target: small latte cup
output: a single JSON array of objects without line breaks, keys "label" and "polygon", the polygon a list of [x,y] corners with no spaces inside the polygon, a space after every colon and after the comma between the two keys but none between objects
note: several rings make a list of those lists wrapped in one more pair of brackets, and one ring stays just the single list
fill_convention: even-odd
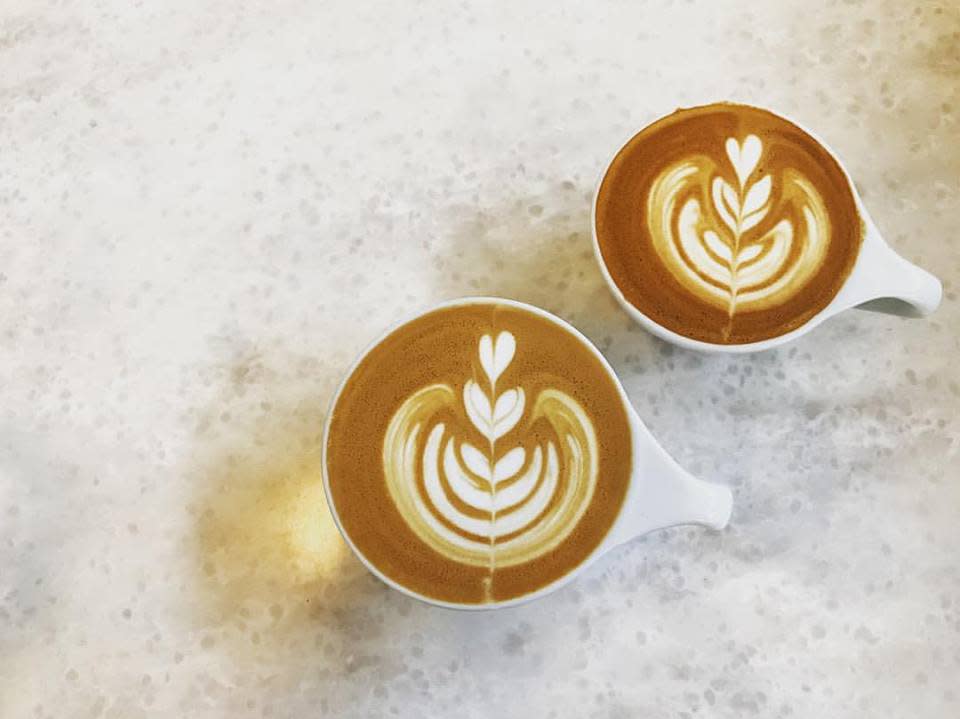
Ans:
[{"label": "small latte cup", "polygon": [[[828,145],[813,132],[783,115],[752,106],[720,102],[695,108],[683,109],[654,121],[636,133],[620,148],[601,173],[594,197],[592,217],[593,243],[596,258],[610,290],[629,315],[644,328],[664,340],[685,348],[709,352],[742,353],[774,348],[805,334],[839,312],[855,307],[908,317],[920,317],[932,313],[939,305],[942,295],[942,285],[935,276],[901,257],[884,239],[868,213],[848,172]],[[755,341],[725,342],[704,341],[667,327],[663,321],[657,321],[630,299],[618,282],[610,262],[605,257],[598,230],[598,207],[604,183],[622,152],[651,129],[679,115],[712,110],[764,114],[807,136],[804,140],[834,163],[844,195],[850,197],[854,215],[847,224],[858,225],[859,247],[853,251],[847,273],[837,284],[832,298],[817,311],[781,333]],[[737,137],[727,139],[726,152],[715,153],[720,157],[706,159],[706,176],[713,174],[714,190],[711,197],[709,181],[701,185],[700,205],[726,205],[724,191],[728,190],[733,204],[741,214],[727,226],[736,225],[738,235],[742,217],[760,202],[774,202],[762,198],[751,206],[750,178],[758,196],[772,198],[777,192],[770,193],[770,178],[760,153],[761,142],[746,129]],[[705,283],[717,280],[690,258],[692,242],[674,239],[674,261],[670,270],[682,285],[685,271],[695,286],[699,275]],[[718,232],[703,232],[702,227],[688,222],[687,227],[698,227],[690,235],[713,235],[694,249],[704,257],[704,263],[722,267],[723,260],[731,262],[728,247],[716,241]],[[674,213],[669,222],[657,221],[656,229],[664,228],[680,236],[679,226],[684,222],[683,211],[677,209],[686,199],[679,191],[671,197]],[[757,148],[752,160],[747,158],[745,135]],[[682,294],[673,295],[673,308],[685,303]],[[637,209],[645,202],[643,197],[629,199]],[[725,166],[728,188],[717,176]],[[724,230],[722,221],[716,220],[720,235]],[[740,182],[739,201],[736,196],[738,178]],[[651,153],[658,149],[653,139]],[[649,207],[651,193],[643,206]],[[656,230],[650,230],[648,237],[654,237]],[[759,253],[761,241],[753,249]],[[743,163],[750,163],[746,170],[742,170]],[[714,218],[725,213],[714,211]]]},{"label": "small latte cup", "polygon": [[[323,476],[328,505],[337,526],[349,547],[370,572],[394,589],[431,604],[454,609],[490,609],[516,605],[550,593],[576,578],[597,560],[622,543],[652,531],[676,525],[694,524],[720,530],[729,523],[733,496],[727,487],[697,479],[678,465],[656,441],[634,409],[609,363],[587,338],[567,322],[542,309],[517,301],[491,297],[470,297],[444,303],[395,324],[368,347],[353,364],[334,395],[323,430]],[[613,463],[622,462],[623,491],[619,506],[612,510],[593,545],[566,571],[542,585],[514,596],[467,602],[438,598],[436,585],[417,590],[390,571],[395,562],[376,559],[379,547],[394,540],[397,530],[380,531],[373,540],[365,535],[367,529],[397,520],[400,505],[386,501],[378,512],[357,517],[358,501],[351,504],[350,486],[361,481],[370,482],[358,497],[379,491],[386,479],[380,464],[370,465],[373,471],[356,472],[354,448],[338,449],[335,434],[358,435],[357,421],[343,419],[350,414],[348,395],[367,391],[354,382],[374,372],[366,359],[387,347],[417,322],[442,312],[461,308],[478,309],[500,318],[510,313],[528,313],[534,320],[559,329],[574,348],[580,348],[602,374],[617,416],[622,418],[625,451]],[[535,388],[500,368],[496,370],[504,386],[518,384],[526,387],[524,415],[537,403],[534,394],[556,392]],[[532,361],[523,355],[523,331],[516,330],[516,342],[510,337],[505,363],[517,353],[513,366]],[[428,543],[412,542],[404,551],[421,556],[412,563],[415,569],[436,555]],[[480,343],[481,361],[486,340],[487,358],[500,357],[504,332],[491,341],[488,333]],[[450,393],[451,403],[469,395],[474,377]],[[601,494],[607,493],[613,476],[604,477],[602,461],[599,474],[594,478]],[[422,475],[409,480],[414,492],[419,488],[421,495],[417,502],[427,501]],[[368,396],[354,417],[371,415],[373,401]],[[605,427],[595,426],[601,451],[605,451]],[[430,581],[443,582],[443,572],[435,572]],[[377,448],[377,452],[387,463],[387,450]],[[589,385],[584,391],[589,395],[598,390]],[[530,426],[525,418],[516,427]],[[429,428],[428,419],[416,426]],[[419,468],[428,460],[417,458]],[[549,562],[553,549],[543,555]],[[495,394],[491,404],[501,405]]]}]

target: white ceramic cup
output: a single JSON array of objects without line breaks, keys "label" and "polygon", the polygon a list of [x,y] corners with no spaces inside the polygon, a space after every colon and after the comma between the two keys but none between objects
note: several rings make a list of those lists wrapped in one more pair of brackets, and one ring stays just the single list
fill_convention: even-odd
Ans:
[{"label": "white ceramic cup", "polygon": [[[603,356],[589,340],[569,323],[538,307],[512,300],[490,297],[467,297],[440,304],[397,322],[366,348],[346,373],[331,402],[325,423],[322,438],[324,488],[329,507],[339,531],[353,552],[371,572],[392,588],[433,605],[456,609],[482,610],[506,607],[526,602],[556,590],[574,579],[593,563],[616,546],[652,531],[682,524],[696,524],[719,530],[728,524],[732,508],[732,493],[727,487],[697,479],[680,467],[653,438],[632,406],[615,373]],[[412,591],[383,574],[355,545],[341,522],[330,488],[326,457],[330,420],[346,382],[364,358],[390,334],[423,314],[444,308],[477,304],[505,305],[527,311],[548,320],[574,337],[597,358],[616,387],[629,420],[632,437],[633,467],[625,498],[604,539],[587,558],[559,579],[531,593],[505,601],[480,604],[462,604],[443,601]]]},{"label": "white ceramic cup", "polygon": [[631,317],[654,335],[681,347],[710,352],[741,353],[758,351],[776,347],[807,333],[829,318],[849,308],[865,305],[864,309],[911,317],[926,316],[938,308],[942,297],[942,285],[935,276],[900,256],[885,241],[868,213],[846,168],[834,152],[820,137],[797,121],[767,108],[758,108],[772,112],[803,130],[834,158],[843,172],[855,200],[857,211],[865,227],[861,247],[851,272],[831,302],[804,324],[789,332],[761,341],[738,344],[717,344],[689,338],[664,327],[650,318],[629,302],[612,277],[602,255],[596,229],[596,213],[600,187],[618,153],[632,138],[663,117],[657,119],[630,135],[611,157],[597,181],[592,210],[592,228],[594,252],[604,277],[612,293]]}]

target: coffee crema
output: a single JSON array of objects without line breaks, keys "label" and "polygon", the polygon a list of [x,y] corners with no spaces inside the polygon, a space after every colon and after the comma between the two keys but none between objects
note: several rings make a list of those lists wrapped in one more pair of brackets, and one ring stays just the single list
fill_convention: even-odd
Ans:
[{"label": "coffee crema", "polygon": [[800,128],[775,114],[754,107],[723,103],[678,111],[650,125],[632,138],[616,156],[599,187],[595,211],[595,230],[602,260],[627,302],[661,326],[687,337],[717,344],[741,344],[777,337],[801,326],[828,305],[853,269],[862,239],[863,226],[850,185],[841,167],[827,150]]},{"label": "coffee crema", "polygon": [[384,575],[416,593],[439,600],[463,604],[505,601],[543,588],[575,569],[597,548],[618,516],[632,472],[631,429],[619,386],[601,360],[572,333],[553,320],[511,304],[480,301],[438,308],[396,329],[367,353],[345,383],[332,410],[325,448],[325,464],[332,503],[340,523],[357,550]]}]

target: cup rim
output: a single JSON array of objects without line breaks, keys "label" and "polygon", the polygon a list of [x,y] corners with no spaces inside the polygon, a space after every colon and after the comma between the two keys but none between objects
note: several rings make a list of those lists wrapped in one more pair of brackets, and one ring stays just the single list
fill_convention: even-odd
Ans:
[{"label": "cup rim", "polygon": [[[594,255],[607,285],[618,302],[631,317],[648,331],[662,339],[683,348],[712,353],[739,354],[761,351],[774,348],[789,342],[809,332],[838,311],[837,302],[853,276],[855,268],[864,255],[863,250],[868,240],[872,223],[855,184],[847,168],[833,149],[815,132],[789,115],[770,107],[725,99],[720,99],[687,106],[679,106],[668,112],[660,114],[627,135],[603,166],[595,185],[591,207],[591,232]],[[597,230],[597,204],[601,187],[614,161],[631,140],[652,125],[678,112],[696,110],[716,106],[744,107],[770,113],[794,125],[813,139],[837,164],[850,189],[861,225],[861,241],[851,269],[837,291],[826,306],[799,326],[788,332],[765,339],[747,343],[726,344],[709,342],[692,338],[667,328],[652,319],[629,301],[611,275],[600,248]]]},{"label": "cup rim", "polygon": [[326,502],[338,531],[352,552],[371,573],[391,588],[422,602],[447,609],[466,611],[490,611],[524,604],[556,591],[575,579],[606,552],[609,539],[615,526],[619,523],[629,502],[634,481],[633,469],[637,459],[631,455],[631,471],[624,497],[618,510],[611,520],[603,536],[590,553],[578,564],[552,582],[528,593],[502,601],[474,604],[452,602],[431,597],[412,590],[386,575],[357,547],[343,525],[332,496],[327,465],[327,448],[331,421],[337,404],[344,388],[362,361],[389,336],[416,319],[439,310],[468,305],[505,305],[530,312],[548,320],[572,335],[598,359],[612,381],[626,413],[631,437],[631,451],[636,452],[636,413],[617,374],[598,348],[580,330],[564,319],[547,310],[525,302],[489,295],[460,297],[432,304],[407,314],[395,321],[364,347],[345,372],[330,400],[324,420],[321,438],[321,469]]}]

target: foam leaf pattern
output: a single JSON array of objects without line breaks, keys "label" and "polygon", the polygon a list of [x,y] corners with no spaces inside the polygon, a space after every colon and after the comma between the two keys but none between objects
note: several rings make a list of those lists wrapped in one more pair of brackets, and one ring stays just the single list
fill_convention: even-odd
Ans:
[{"label": "foam leaf pattern", "polygon": [[829,221],[823,201],[808,178],[788,167],[778,173],[764,172],[771,164],[763,162],[766,149],[757,134],[747,134],[744,138],[728,137],[723,145],[724,153],[719,157],[698,156],[681,160],[665,168],[652,183],[647,199],[647,221],[654,247],[675,278],[704,301],[726,310],[731,323],[736,312],[771,306],[786,300],[822,263],[829,238]]},{"label": "foam leaf pattern", "polygon": [[759,215],[769,199],[772,185],[772,181],[771,176],[767,175],[753,185],[747,193],[742,208],[741,215],[746,218],[752,215]]},{"label": "foam leaf pattern", "polygon": [[490,399],[475,381],[469,380],[464,387],[464,403],[467,414],[474,427],[492,443],[513,429],[523,414],[524,404],[524,391],[518,388],[509,390],[498,397],[495,405],[491,405]]},{"label": "foam leaf pattern", "polygon": [[[596,433],[590,420],[575,399],[555,389],[542,389],[531,407],[522,385],[498,391],[497,382],[512,363],[518,347],[513,333],[503,330],[498,335],[484,334],[477,343],[477,355],[486,383],[468,378],[458,394],[450,385],[430,385],[412,394],[393,415],[383,442],[384,475],[394,504],[413,531],[434,550],[462,563],[488,567],[491,582],[496,569],[529,561],[559,545],[575,527],[596,486],[598,469]],[[458,397],[467,423],[458,425],[456,419]],[[506,435],[516,438],[506,445]]]}]

